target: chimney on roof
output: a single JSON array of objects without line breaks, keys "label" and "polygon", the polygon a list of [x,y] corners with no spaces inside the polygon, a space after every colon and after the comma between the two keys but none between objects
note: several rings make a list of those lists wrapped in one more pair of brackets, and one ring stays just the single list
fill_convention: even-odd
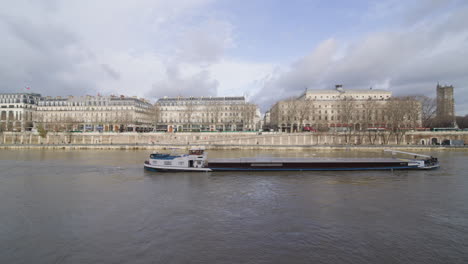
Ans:
[{"label": "chimney on roof", "polygon": [[344,92],[343,85],[339,84],[340,85],[335,85],[335,89],[341,93]]}]

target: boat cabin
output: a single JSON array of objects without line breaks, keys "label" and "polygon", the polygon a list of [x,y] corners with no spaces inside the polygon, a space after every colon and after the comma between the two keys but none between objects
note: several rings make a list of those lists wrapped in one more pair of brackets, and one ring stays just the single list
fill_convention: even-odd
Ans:
[{"label": "boat cabin", "polygon": [[189,155],[203,155],[204,153],[204,149],[202,148],[194,148],[189,150]]},{"label": "boat cabin", "polygon": [[180,168],[178,169],[189,168],[202,168],[205,166],[205,162],[207,157],[204,147],[197,147],[195,148],[191,148],[188,152],[188,154],[176,155],[173,154],[157,153],[150,154],[150,158],[148,164],[162,168],[169,169],[173,169]]}]

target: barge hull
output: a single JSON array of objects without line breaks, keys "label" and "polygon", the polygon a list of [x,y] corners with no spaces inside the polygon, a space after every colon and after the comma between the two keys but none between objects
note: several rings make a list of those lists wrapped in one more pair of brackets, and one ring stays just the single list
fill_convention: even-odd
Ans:
[{"label": "barge hull", "polygon": [[207,168],[197,168],[177,167],[172,167],[156,166],[148,164],[145,163],[144,166],[145,169],[149,171],[164,172],[207,172],[212,171],[211,169]]},{"label": "barge hull", "polygon": [[364,168],[360,167],[356,168],[273,168],[275,169],[269,168],[217,168],[211,167],[210,169],[213,171],[358,171],[363,170],[361,171],[368,170],[410,170],[414,169],[415,170],[420,169],[420,168],[413,166],[407,166],[403,167],[399,166],[401,167],[374,167]]},{"label": "barge hull", "polygon": [[360,159],[328,159],[320,158],[316,159],[300,158],[271,158],[267,159],[263,158],[244,158],[240,159],[213,159],[208,162],[207,167],[213,170],[235,170],[258,171],[283,171],[287,170],[298,171],[309,170],[313,171],[326,170],[384,170],[407,169],[419,169],[418,165],[419,164],[407,159],[370,159],[366,160]]}]

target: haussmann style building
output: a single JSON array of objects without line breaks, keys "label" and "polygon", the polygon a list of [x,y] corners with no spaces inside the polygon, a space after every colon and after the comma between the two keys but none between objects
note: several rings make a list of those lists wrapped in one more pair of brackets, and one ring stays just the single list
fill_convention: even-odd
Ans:
[{"label": "haussmann style building", "polygon": [[157,130],[171,132],[194,131],[250,131],[259,129],[260,115],[257,105],[247,102],[243,96],[233,97],[180,97],[165,97],[158,100],[155,105],[158,123]]},{"label": "haussmann style building", "polygon": [[112,132],[125,132],[129,131],[144,132],[153,130],[153,105],[145,100],[136,97],[116,96],[88,96],[48,97],[43,97],[39,100],[35,114],[35,118],[36,128],[40,126],[44,129],[50,131],[89,131]]},{"label": "haussmann style building", "polygon": [[[344,131],[353,130],[357,131],[371,129],[385,129],[388,125],[390,118],[396,118],[397,113],[402,118],[408,121],[408,126],[415,126],[420,125],[420,105],[415,101],[408,100],[401,104],[416,109],[405,113],[398,111],[390,111],[388,102],[392,101],[392,94],[390,91],[377,89],[343,89],[340,85],[333,90],[307,90],[299,97],[277,102],[269,111],[269,122],[265,128],[286,132],[296,132],[303,131],[305,128],[320,131]],[[405,126],[400,123],[399,126]]]},{"label": "haussmann style building", "polygon": [[15,131],[19,132],[26,131],[32,131],[34,123],[33,117],[37,107],[38,102],[41,97],[41,94],[31,93],[2,93],[0,96],[0,132],[5,131]]}]

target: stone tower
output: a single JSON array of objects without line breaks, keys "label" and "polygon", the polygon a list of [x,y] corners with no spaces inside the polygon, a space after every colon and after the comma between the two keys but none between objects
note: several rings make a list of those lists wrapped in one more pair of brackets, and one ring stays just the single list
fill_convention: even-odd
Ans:
[{"label": "stone tower", "polygon": [[437,84],[437,118],[440,123],[446,126],[456,126],[455,118],[454,101],[454,94],[453,89],[454,89],[452,85],[448,86],[444,86]]}]

